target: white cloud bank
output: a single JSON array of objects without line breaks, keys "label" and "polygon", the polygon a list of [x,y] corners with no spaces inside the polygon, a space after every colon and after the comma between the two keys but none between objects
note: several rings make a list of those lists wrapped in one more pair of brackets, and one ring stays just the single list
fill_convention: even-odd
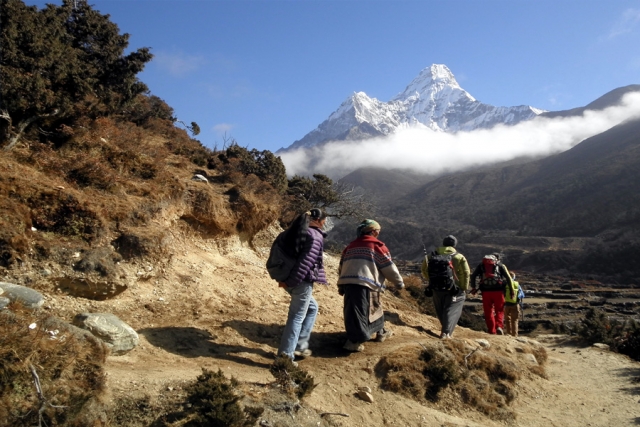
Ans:
[{"label": "white cloud bank", "polygon": [[582,116],[552,119],[540,117],[512,126],[499,125],[491,129],[451,134],[433,131],[423,128],[408,128],[389,136],[360,141],[346,141],[331,142],[322,146],[283,153],[281,157],[289,175],[321,173],[331,176],[340,176],[362,167],[374,167],[390,169],[407,169],[426,174],[461,171],[470,167],[510,160],[519,157],[534,157],[550,155],[567,150],[589,137],[601,133],[626,120],[640,117],[640,92],[625,94],[620,105],[597,111],[587,110]]}]

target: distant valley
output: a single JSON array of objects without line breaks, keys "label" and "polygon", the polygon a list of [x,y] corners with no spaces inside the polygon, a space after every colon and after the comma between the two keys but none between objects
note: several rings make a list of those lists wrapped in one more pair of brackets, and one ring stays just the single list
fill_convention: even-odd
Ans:
[{"label": "distant valley", "polygon": [[[396,257],[408,260],[421,259],[424,244],[428,249],[440,243],[443,236],[452,233],[459,237],[461,251],[467,255],[472,264],[486,252],[503,251],[511,268],[535,272],[550,272],[583,277],[598,277],[611,283],[634,281],[640,271],[640,132],[640,119],[635,118],[619,124],[606,131],[588,138],[565,152],[538,159],[523,158],[438,176],[423,175],[413,172],[375,168],[359,169],[343,177],[343,181],[362,188],[376,200],[377,208],[373,215],[383,223],[382,239],[387,243]],[[543,117],[569,117],[582,115],[585,110],[600,110],[617,104],[626,93],[640,91],[640,85],[631,85],[613,90],[584,107],[564,111],[543,113]],[[351,227],[346,223],[337,225],[333,238],[338,247],[352,236]]]}]

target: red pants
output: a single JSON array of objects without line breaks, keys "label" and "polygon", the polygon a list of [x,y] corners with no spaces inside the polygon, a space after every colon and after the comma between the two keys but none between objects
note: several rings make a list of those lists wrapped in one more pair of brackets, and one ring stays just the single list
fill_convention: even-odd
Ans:
[{"label": "red pants", "polygon": [[496,334],[496,328],[503,328],[504,316],[504,309],[505,301],[503,292],[499,290],[497,291],[482,291],[482,296],[484,316],[488,331],[491,334]]}]

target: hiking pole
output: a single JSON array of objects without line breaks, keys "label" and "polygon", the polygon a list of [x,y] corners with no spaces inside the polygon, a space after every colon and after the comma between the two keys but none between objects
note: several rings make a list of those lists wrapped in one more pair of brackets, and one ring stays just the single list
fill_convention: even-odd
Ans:
[{"label": "hiking pole", "polygon": [[[424,295],[427,297],[432,297],[433,295],[433,291],[430,287],[431,284],[430,284],[428,280],[427,279],[427,284],[424,288]],[[426,247],[426,245],[422,241],[424,254],[424,259],[428,266],[428,253]]]}]

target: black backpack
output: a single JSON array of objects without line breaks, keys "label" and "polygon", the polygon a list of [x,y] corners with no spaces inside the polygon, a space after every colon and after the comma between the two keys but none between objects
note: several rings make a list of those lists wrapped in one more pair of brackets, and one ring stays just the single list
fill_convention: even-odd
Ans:
[{"label": "black backpack", "polygon": [[297,258],[289,254],[284,247],[284,238],[285,232],[281,232],[273,243],[266,264],[268,272],[271,278],[279,282],[283,282],[287,279],[297,260]]},{"label": "black backpack", "polygon": [[450,291],[456,287],[455,280],[455,273],[452,261],[453,257],[458,253],[444,254],[439,254],[434,251],[429,258],[428,264],[429,288],[439,291]]}]

